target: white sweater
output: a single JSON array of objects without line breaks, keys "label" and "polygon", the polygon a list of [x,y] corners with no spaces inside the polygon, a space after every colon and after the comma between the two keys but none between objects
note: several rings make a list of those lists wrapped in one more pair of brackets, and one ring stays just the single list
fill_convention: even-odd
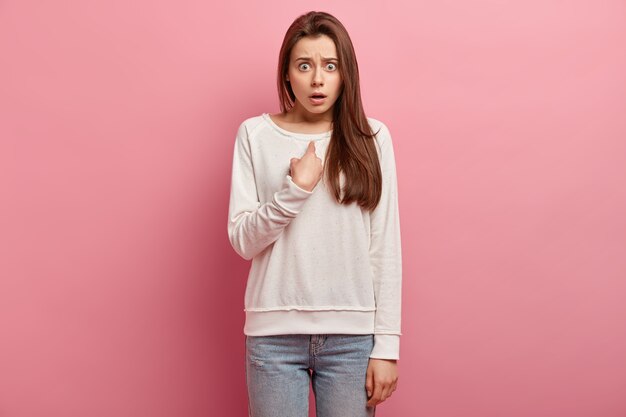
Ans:
[{"label": "white sweater", "polygon": [[[375,133],[380,128],[377,143],[383,178],[381,201],[373,212],[364,211],[355,201],[349,205],[340,205],[329,192],[322,177],[311,193],[297,186],[289,175],[290,158],[303,156],[310,140],[315,140],[316,155],[323,160],[332,133],[308,134],[290,132],[278,126],[266,113],[243,120],[237,131],[234,147],[228,221],[229,239],[235,251],[246,260],[252,260],[245,293],[245,319],[244,334],[251,336],[290,334],[374,334],[374,346],[369,358],[399,359],[399,339],[401,334],[401,243],[395,158],[390,132],[381,121],[367,117]],[[346,184],[342,173],[340,184]]]}]

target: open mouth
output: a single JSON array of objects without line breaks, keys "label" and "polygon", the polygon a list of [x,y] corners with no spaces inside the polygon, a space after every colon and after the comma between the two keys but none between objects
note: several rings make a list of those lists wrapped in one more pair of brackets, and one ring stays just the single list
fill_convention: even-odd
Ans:
[{"label": "open mouth", "polygon": [[326,97],[325,95],[319,94],[314,94],[309,97],[309,101],[314,105],[322,105],[325,103]]}]

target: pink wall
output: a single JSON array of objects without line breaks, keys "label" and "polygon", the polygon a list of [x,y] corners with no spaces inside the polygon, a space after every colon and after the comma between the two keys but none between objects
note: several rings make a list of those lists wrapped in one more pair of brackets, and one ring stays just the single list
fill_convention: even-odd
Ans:
[{"label": "pink wall", "polygon": [[278,110],[274,73],[282,35],[295,16],[312,9],[329,11],[343,21],[353,37],[361,71],[362,91],[367,114],[388,124],[396,140],[404,250],[403,333],[398,391],[378,408],[377,416],[472,417],[616,417],[626,415],[626,303],[626,47],[626,4],[622,1],[327,2],[271,1],[212,5],[208,2],[36,1],[4,0],[0,10],[0,417],[247,416],[244,374],[243,295],[248,263],[236,256],[227,239],[226,225],[232,151],[236,128],[244,118]]}]

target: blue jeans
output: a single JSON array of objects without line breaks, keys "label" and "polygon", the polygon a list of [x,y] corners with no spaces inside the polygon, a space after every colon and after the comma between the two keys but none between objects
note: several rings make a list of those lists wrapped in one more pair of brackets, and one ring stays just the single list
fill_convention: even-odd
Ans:
[{"label": "blue jeans", "polygon": [[342,334],[290,334],[288,335],[256,336],[246,336],[246,381],[248,390],[249,410],[249,417],[308,417],[309,405],[309,381],[311,381],[314,393],[317,417],[375,417],[375,407],[368,407],[366,403],[368,399],[365,386],[367,368],[374,341],[373,334],[360,335]]}]

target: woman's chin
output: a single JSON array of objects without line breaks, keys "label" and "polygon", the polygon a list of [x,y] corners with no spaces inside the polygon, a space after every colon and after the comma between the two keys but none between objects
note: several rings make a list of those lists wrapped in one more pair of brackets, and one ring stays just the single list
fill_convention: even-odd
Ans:
[{"label": "woman's chin", "polygon": [[332,108],[332,103],[328,104],[329,103],[325,103],[322,105],[312,105],[310,104],[302,105],[303,108],[310,113],[316,114],[320,114],[325,113]]}]

